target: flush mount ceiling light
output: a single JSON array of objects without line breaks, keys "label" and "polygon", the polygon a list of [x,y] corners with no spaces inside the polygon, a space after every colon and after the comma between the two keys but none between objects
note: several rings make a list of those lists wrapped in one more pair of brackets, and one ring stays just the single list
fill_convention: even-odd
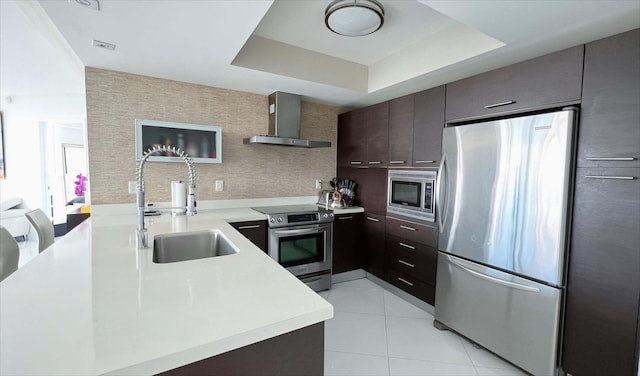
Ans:
[{"label": "flush mount ceiling light", "polygon": [[332,32],[346,36],[364,36],[372,33],[381,28],[384,22],[384,8],[377,0],[333,0],[327,7],[325,11],[325,24]]},{"label": "flush mount ceiling light", "polygon": [[99,11],[100,9],[99,0],[69,0],[69,2],[72,2],[83,6],[93,10]]}]

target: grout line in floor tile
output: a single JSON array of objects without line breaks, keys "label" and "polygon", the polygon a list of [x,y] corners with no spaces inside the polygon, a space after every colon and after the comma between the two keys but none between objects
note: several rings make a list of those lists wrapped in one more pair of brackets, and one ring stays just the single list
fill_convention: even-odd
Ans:
[{"label": "grout line in floor tile", "polygon": [[460,342],[464,350],[468,357],[476,375],[479,375],[479,372],[473,359],[469,353],[466,346],[465,347],[465,342],[468,342],[468,340],[454,332],[451,332],[457,335],[456,336]]},{"label": "grout line in floor tile", "polygon": [[391,375],[389,357],[389,342],[388,337],[387,316],[387,310],[385,298],[384,290],[383,288],[382,299],[384,315],[384,321],[385,337],[387,357],[387,365],[388,375]]},{"label": "grout line in floor tile", "polygon": [[[472,364],[465,364],[461,363],[445,362],[441,361],[433,360],[418,359],[405,357],[395,356],[390,356],[387,358],[392,359],[409,360],[430,363],[434,363],[446,365],[450,365],[465,366],[467,367],[472,366],[475,370],[475,366]],[[491,367],[482,367],[485,368],[493,368]],[[494,366],[493,369],[497,369]],[[477,374],[477,369],[476,372]]]},{"label": "grout line in floor tile", "polygon": [[384,358],[388,358],[388,357],[381,355],[376,355],[361,353],[352,352],[335,350],[324,350],[325,352],[329,352],[345,354],[361,355],[373,357]]},{"label": "grout line in floor tile", "polygon": [[380,317],[384,317],[385,316],[384,314],[367,312],[345,311],[347,310],[336,309],[334,305],[334,312],[338,312],[354,314],[360,314],[364,315]]}]

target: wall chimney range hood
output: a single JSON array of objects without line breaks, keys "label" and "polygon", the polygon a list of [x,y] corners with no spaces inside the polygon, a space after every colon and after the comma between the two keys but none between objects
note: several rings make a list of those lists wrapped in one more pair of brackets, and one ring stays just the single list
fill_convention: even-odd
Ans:
[{"label": "wall chimney range hood", "polygon": [[301,96],[283,92],[275,92],[268,96],[269,102],[269,125],[268,134],[249,137],[243,140],[243,144],[264,144],[284,146],[290,146],[310,148],[327,147],[331,147],[331,142],[300,139],[300,126]]}]

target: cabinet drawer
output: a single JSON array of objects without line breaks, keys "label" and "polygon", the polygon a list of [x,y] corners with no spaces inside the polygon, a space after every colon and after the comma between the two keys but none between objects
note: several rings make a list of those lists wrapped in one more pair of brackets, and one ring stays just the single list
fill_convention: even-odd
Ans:
[{"label": "cabinet drawer", "polygon": [[413,277],[403,273],[394,268],[387,268],[385,273],[386,281],[393,285],[410,294],[432,305],[435,305],[435,287],[425,283]]},{"label": "cabinet drawer", "polygon": [[386,259],[387,265],[403,273],[411,276],[431,285],[435,285],[436,281],[437,251],[433,248],[408,240],[389,235],[387,238]]},{"label": "cabinet drawer", "polygon": [[425,225],[398,219],[397,218],[387,217],[386,226],[386,233],[392,235],[429,246],[437,249],[437,228]]},{"label": "cabinet drawer", "polygon": [[466,119],[547,107],[580,101],[582,84],[584,46],[582,45],[484,73],[451,83],[446,85],[446,107],[445,116],[447,121]]},{"label": "cabinet drawer", "polygon": [[259,220],[257,221],[251,221],[230,223],[230,225],[240,232],[244,236],[266,253],[268,253],[267,236],[267,224],[266,220]]}]

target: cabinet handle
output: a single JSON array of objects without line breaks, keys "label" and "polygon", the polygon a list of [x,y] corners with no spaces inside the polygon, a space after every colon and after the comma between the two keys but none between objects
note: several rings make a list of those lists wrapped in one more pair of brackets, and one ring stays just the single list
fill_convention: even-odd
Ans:
[{"label": "cabinet handle", "polygon": [[414,265],[399,259],[398,262],[405,265],[410,267],[412,268],[416,267]]},{"label": "cabinet handle", "polygon": [[380,219],[378,219],[371,217],[367,217],[366,219],[370,221],[376,222],[380,222]]},{"label": "cabinet handle", "polygon": [[238,230],[251,229],[259,228],[261,226],[259,225],[248,225],[244,226],[240,226],[237,228]]},{"label": "cabinet handle", "polygon": [[602,179],[621,180],[633,180],[637,178],[633,176],[604,176],[590,175],[586,175],[585,178],[596,179]]},{"label": "cabinet handle", "polygon": [[404,229],[412,231],[417,231],[416,229],[408,226],[400,225],[399,227],[403,229]]},{"label": "cabinet handle", "polygon": [[360,165],[363,163],[360,161],[351,161],[350,164],[353,165]]},{"label": "cabinet handle", "polygon": [[410,286],[414,286],[414,284],[400,277],[397,277],[398,280]]},{"label": "cabinet handle", "polygon": [[413,163],[419,164],[426,163],[436,163],[436,161],[432,160],[417,160]]},{"label": "cabinet handle", "polygon": [[489,105],[484,106],[485,109],[488,109],[502,106],[509,105],[516,103],[515,101],[504,101],[506,102],[502,102]]},{"label": "cabinet handle", "polygon": [[389,161],[389,164],[404,164],[407,162],[403,160],[395,160],[393,161]]},{"label": "cabinet handle", "polygon": [[371,164],[382,164],[382,162],[380,161],[371,161],[367,163]]},{"label": "cabinet handle", "polygon": [[401,246],[402,246],[409,249],[413,250],[417,249],[415,247],[401,242],[397,243]]},{"label": "cabinet handle", "polygon": [[351,216],[345,216],[343,217],[337,217],[338,220],[346,220],[354,218]]},{"label": "cabinet handle", "polygon": [[590,161],[633,161],[637,159],[633,157],[632,157],[587,157],[586,159]]}]

